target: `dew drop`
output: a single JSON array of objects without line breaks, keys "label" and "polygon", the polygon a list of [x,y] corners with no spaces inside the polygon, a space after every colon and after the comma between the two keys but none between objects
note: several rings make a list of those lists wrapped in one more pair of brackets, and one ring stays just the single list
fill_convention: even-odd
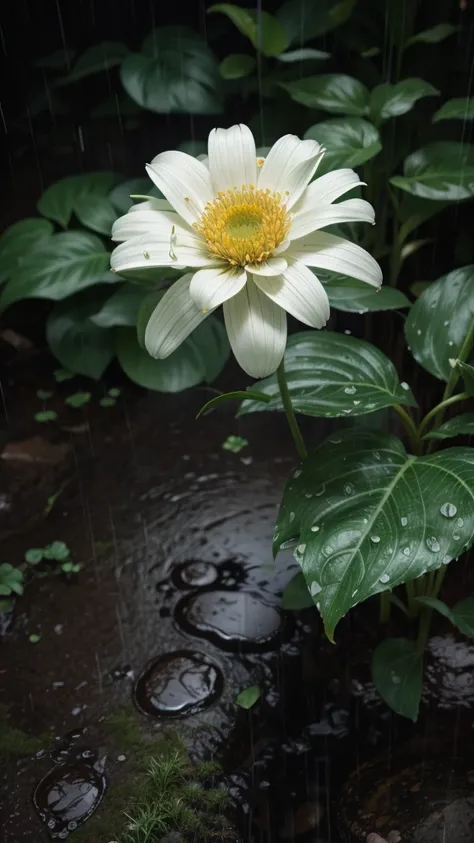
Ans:
[{"label": "dew drop", "polygon": [[370,539],[374,544],[378,544],[380,541],[380,536],[376,535],[372,535],[371,537],[370,535]]},{"label": "dew drop", "polygon": [[349,335],[351,335],[351,331],[348,329],[347,328],[344,332],[344,334]]},{"label": "dew drop", "polygon": [[402,386],[400,387],[406,391],[409,391],[410,388],[408,384],[409,383],[403,382],[400,385]]},{"label": "dew drop", "polygon": [[350,496],[354,491],[354,487],[350,484],[346,484],[344,487],[344,493],[348,496]]},{"label": "dew drop", "polygon": [[439,542],[435,536],[428,536],[426,539],[426,544],[429,550],[433,552],[439,552],[440,548],[440,546]]},{"label": "dew drop", "polygon": [[417,329],[416,334],[417,332],[418,337],[419,335],[420,337],[422,332],[421,329]]},{"label": "dew drop", "polygon": [[455,523],[456,527],[461,528],[464,526],[464,522],[462,518],[460,516],[456,521]]},{"label": "dew drop", "polygon": [[293,478],[296,479],[301,475],[302,471],[301,469],[297,469],[293,474]]},{"label": "dew drop", "polygon": [[320,496],[325,492],[325,485],[323,484],[318,491],[315,492],[315,495],[319,497]]},{"label": "dew drop", "polygon": [[298,553],[302,554],[304,553],[306,548],[306,544],[300,544],[297,548]]},{"label": "dew drop", "polygon": [[403,527],[407,526],[408,522],[408,518],[404,516],[400,519],[401,524]]},{"label": "dew drop", "polygon": [[289,520],[290,524],[294,519],[295,517],[295,513],[294,512],[290,512],[289,516]]},{"label": "dew drop", "polygon": [[322,589],[321,585],[316,581],[312,581],[310,590],[311,594],[312,598],[313,597],[320,593]]},{"label": "dew drop", "polygon": [[333,547],[331,545],[327,545],[324,547],[324,551],[327,555],[331,555],[334,551]]},{"label": "dew drop", "polygon": [[393,671],[391,673],[391,680],[393,684],[400,684],[401,680],[400,676]]},{"label": "dew drop", "polygon": [[456,534],[453,534],[453,539],[456,541],[460,540],[460,535]]},{"label": "dew drop", "polygon": [[445,320],[443,323],[443,324],[446,328],[450,323],[450,320]]},{"label": "dew drop", "polygon": [[305,498],[310,499],[313,497],[312,493],[305,493]]},{"label": "dew drop", "polygon": [[318,527],[320,526],[312,526],[311,529],[312,532],[318,532],[320,528]]},{"label": "dew drop", "polygon": [[410,547],[406,546],[403,550],[404,555],[408,557],[410,554]]},{"label": "dew drop", "polygon": [[453,504],[448,502],[443,504],[440,508],[440,512],[444,517],[451,518],[455,516],[457,512],[457,507]]},{"label": "dew drop", "polygon": [[379,581],[383,584],[385,584],[389,582],[390,578],[388,574],[384,574],[380,576]]},{"label": "dew drop", "polygon": [[345,386],[344,392],[349,395],[352,395],[356,393],[356,387],[352,386],[347,386],[346,388]]}]

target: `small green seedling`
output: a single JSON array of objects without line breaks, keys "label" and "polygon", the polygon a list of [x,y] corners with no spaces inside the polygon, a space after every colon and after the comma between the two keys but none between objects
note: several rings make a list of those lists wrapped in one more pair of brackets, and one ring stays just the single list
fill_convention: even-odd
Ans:
[{"label": "small green seedling", "polygon": [[62,562],[68,560],[70,556],[70,551],[68,547],[64,542],[60,541],[55,541],[44,548],[43,554],[46,559],[58,561]]},{"label": "small green seedling", "polygon": [[76,408],[80,408],[90,402],[91,396],[91,392],[78,392],[65,398],[65,404],[71,407]]},{"label": "small green seedling", "polygon": [[222,444],[222,449],[230,451],[233,453],[239,453],[243,448],[249,444],[247,439],[234,435],[229,435],[226,440]]},{"label": "small green seedling", "polygon": [[25,554],[25,561],[32,565],[35,565],[42,561],[44,554],[44,549],[40,548],[29,548]]},{"label": "small green seedling", "polygon": [[108,390],[108,395],[113,398],[117,398],[119,397],[121,393],[121,389],[119,388],[112,388]]},{"label": "small green seedling", "polygon": [[24,576],[22,571],[8,563],[0,563],[0,596],[5,597],[9,597],[14,594],[22,595],[24,590]]},{"label": "small green seedling", "polygon": [[115,398],[106,396],[101,399],[99,403],[101,407],[111,407],[116,405],[116,401]]},{"label": "small green seedling", "polygon": [[54,370],[54,376],[57,383],[69,380],[75,377],[74,373],[68,370],[62,368],[58,368]]},{"label": "small green seedling", "polygon": [[253,707],[262,695],[262,690],[259,685],[255,685],[249,687],[245,689],[237,696],[236,702],[242,709],[248,710]]},{"label": "small green seedling", "polygon": [[44,410],[38,412],[34,414],[34,418],[37,422],[41,423],[45,423],[56,420],[57,416],[56,412],[52,410]]},{"label": "small green seedling", "polygon": [[41,641],[41,636],[35,633],[33,633],[29,635],[29,639],[30,643],[35,644],[39,643],[40,639]]},{"label": "small green seedling", "polygon": [[79,573],[82,567],[79,563],[74,563],[70,561],[62,562],[61,568],[62,572],[67,574],[74,573]]},{"label": "small green seedling", "polygon": [[39,399],[43,401],[46,401],[52,397],[53,393],[50,391],[40,389],[38,390],[37,390],[36,394]]}]

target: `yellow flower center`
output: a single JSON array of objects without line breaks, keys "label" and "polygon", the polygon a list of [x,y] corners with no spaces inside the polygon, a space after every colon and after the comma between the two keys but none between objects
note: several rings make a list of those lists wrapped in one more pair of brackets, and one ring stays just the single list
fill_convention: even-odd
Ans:
[{"label": "yellow flower center", "polygon": [[207,204],[200,221],[194,224],[194,228],[204,239],[210,252],[214,255],[229,262],[233,266],[241,266],[262,262],[268,259],[287,234],[290,226],[290,220],[280,194],[262,190],[252,185],[243,185],[241,189],[234,188],[218,194],[215,200]]}]

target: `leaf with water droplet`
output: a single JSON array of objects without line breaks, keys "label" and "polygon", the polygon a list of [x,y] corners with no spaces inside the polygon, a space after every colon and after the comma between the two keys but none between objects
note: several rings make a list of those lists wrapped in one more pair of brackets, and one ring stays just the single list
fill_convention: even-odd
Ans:
[{"label": "leaf with water droplet", "polygon": [[424,436],[425,439],[436,439],[441,440],[449,438],[454,438],[458,436],[470,436],[474,435],[474,413],[464,413],[449,420]]},{"label": "leaf with water droplet", "polygon": [[372,665],[373,679],[376,688],[383,699],[396,713],[415,721],[417,720],[422,691],[423,677],[423,660],[417,649],[416,642],[401,638],[388,638],[379,645],[374,652]]}]

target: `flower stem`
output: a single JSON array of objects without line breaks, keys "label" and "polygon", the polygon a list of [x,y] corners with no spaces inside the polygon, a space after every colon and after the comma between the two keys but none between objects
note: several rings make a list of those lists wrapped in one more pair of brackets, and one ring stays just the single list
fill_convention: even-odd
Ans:
[{"label": "flower stem", "polygon": [[417,426],[409,414],[401,405],[396,404],[392,407],[399,415],[401,418],[407,431],[413,450],[416,455],[421,455],[423,451],[423,446]]},{"label": "flower stem", "polygon": [[420,423],[419,432],[421,434],[432,419],[440,413],[444,414],[444,410],[448,407],[458,402],[466,400],[471,396],[466,392],[456,394],[444,399],[436,406],[429,411]]},{"label": "flower stem", "polygon": [[295,415],[287,382],[284,365],[284,360],[283,358],[277,370],[277,378],[282,402],[287,419],[289,428],[293,438],[299,456],[303,461],[307,456],[307,452],[303,438]]}]

